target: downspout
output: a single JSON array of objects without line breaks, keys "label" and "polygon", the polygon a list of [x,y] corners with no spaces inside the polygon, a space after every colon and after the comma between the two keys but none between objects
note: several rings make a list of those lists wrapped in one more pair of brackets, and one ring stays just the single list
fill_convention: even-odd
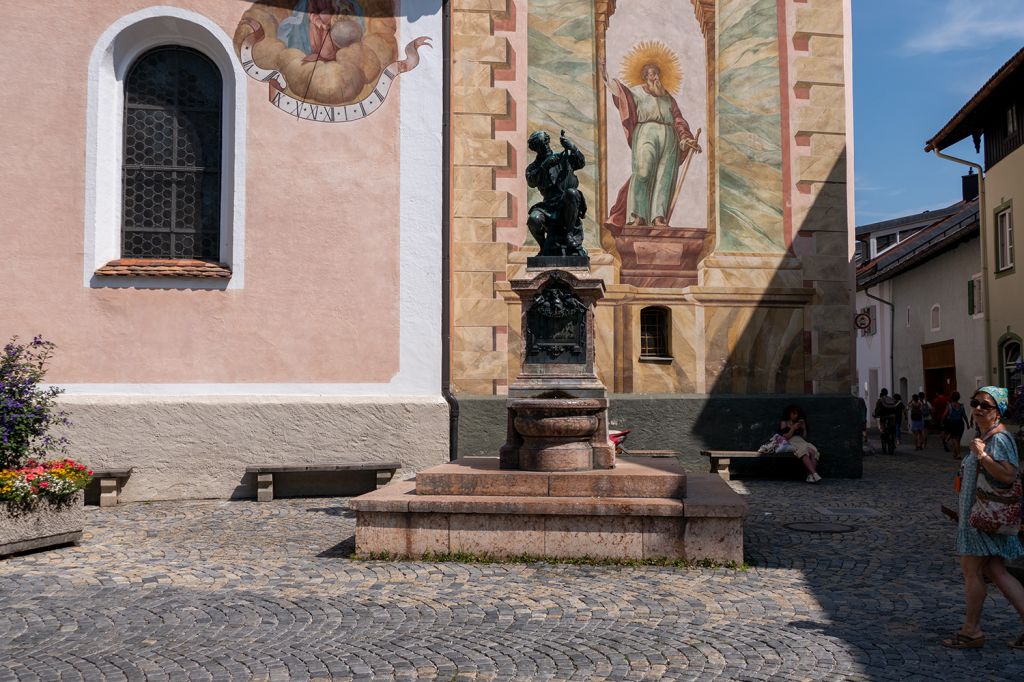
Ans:
[{"label": "downspout", "polygon": [[889,306],[890,310],[890,330],[889,334],[890,340],[890,381],[889,388],[891,393],[895,393],[896,388],[894,378],[895,374],[894,367],[894,325],[895,309],[893,303],[876,296],[870,293],[870,286],[865,288],[865,293],[868,298],[883,304]]},{"label": "downspout", "polygon": [[945,154],[936,148],[934,152],[938,157],[965,165],[978,171],[979,181],[979,225],[981,260],[982,294],[984,314],[985,360],[986,383],[992,383],[992,346],[991,317],[989,303],[988,253],[986,224],[985,179],[984,170],[982,166],[976,163]]},{"label": "downspout", "polygon": [[451,18],[450,0],[444,0],[442,4],[443,40],[443,96],[442,147],[442,318],[442,349],[441,378],[442,394],[449,407],[449,461],[457,459],[460,405],[451,389],[451,358],[452,332],[451,297],[451,251],[452,245],[450,215],[451,171],[451,142],[450,138],[451,94]]}]

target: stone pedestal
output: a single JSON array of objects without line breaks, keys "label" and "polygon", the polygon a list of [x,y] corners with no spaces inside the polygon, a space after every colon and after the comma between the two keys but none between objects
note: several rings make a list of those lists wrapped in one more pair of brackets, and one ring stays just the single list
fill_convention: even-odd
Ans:
[{"label": "stone pedestal", "polygon": [[522,301],[522,334],[524,342],[520,374],[509,388],[507,440],[500,450],[501,468],[537,471],[575,471],[591,469],[609,469],[615,466],[614,445],[608,440],[607,393],[595,372],[595,344],[594,305],[604,295],[605,287],[603,280],[578,275],[566,270],[544,270],[531,279],[512,280],[511,289]]}]

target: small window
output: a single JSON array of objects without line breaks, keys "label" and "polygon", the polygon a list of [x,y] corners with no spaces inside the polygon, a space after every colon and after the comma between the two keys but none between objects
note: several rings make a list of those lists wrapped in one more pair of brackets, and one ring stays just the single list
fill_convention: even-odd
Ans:
[{"label": "small window", "polygon": [[897,237],[896,233],[892,233],[877,238],[875,242],[875,249],[877,255],[894,245],[897,241]]},{"label": "small window", "polygon": [[125,80],[122,235],[121,258],[203,260],[220,261],[222,85],[220,72],[211,60],[196,50],[168,45],[148,51],[133,64]]},{"label": "small window", "polygon": [[906,326],[909,328],[911,325],[911,307],[907,305],[906,312]]},{"label": "small window", "polygon": [[1006,123],[1007,137],[1014,135],[1018,129],[1018,122],[1016,105],[1011,105],[1006,112]]},{"label": "small window", "polygon": [[931,331],[939,331],[941,328],[941,307],[937,304],[932,306],[930,316],[930,325]]},{"label": "small window", "polygon": [[1012,211],[1008,209],[1001,212],[997,215],[996,256],[996,267],[997,271],[1003,271],[1012,268],[1014,264]]},{"label": "small window", "polygon": [[671,359],[671,354],[669,344],[670,314],[669,309],[657,307],[648,307],[641,310],[640,333],[640,355],[642,359]]},{"label": "small window", "polygon": [[968,282],[968,313],[973,316],[984,313],[984,300],[982,294],[983,281],[980,273],[975,275]]},{"label": "small window", "polygon": [[1021,342],[1017,340],[1010,340],[1003,343],[1001,349],[1002,368],[1003,370],[1002,382],[1008,389],[1011,393],[1024,383],[1024,365],[1021,365],[1022,361],[1022,351]]}]

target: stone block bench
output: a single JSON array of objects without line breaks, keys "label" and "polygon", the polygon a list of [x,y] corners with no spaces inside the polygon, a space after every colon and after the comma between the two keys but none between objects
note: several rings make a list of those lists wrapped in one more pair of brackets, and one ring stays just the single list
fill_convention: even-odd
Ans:
[{"label": "stone block bench", "polygon": [[295,475],[306,479],[309,488],[313,489],[312,495],[337,494],[350,494],[354,491],[350,489],[343,493],[331,493],[325,485],[324,474],[354,474],[354,476],[345,476],[349,489],[354,484],[363,492],[374,490],[379,486],[387,484],[402,465],[395,461],[382,462],[298,464],[255,465],[246,467],[246,472],[257,476],[257,498],[259,502],[268,502],[274,500],[275,478],[277,474]]},{"label": "stone block bench", "polygon": [[97,504],[101,507],[112,507],[118,505],[119,495],[124,484],[131,475],[133,467],[118,469],[104,469],[92,468],[93,481],[86,489],[85,504]]},{"label": "stone block bench", "polygon": [[730,480],[729,466],[732,460],[742,459],[764,461],[771,460],[796,459],[793,453],[777,453],[763,454],[756,451],[733,451],[701,450],[701,455],[710,459],[710,473],[717,473],[725,480]]}]

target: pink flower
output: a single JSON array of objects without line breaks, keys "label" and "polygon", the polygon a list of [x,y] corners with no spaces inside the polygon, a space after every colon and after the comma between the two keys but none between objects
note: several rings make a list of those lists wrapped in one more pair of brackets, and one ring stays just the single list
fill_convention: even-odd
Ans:
[{"label": "pink flower", "polygon": [[39,487],[44,489],[48,487],[48,482],[44,481],[39,483]]}]

